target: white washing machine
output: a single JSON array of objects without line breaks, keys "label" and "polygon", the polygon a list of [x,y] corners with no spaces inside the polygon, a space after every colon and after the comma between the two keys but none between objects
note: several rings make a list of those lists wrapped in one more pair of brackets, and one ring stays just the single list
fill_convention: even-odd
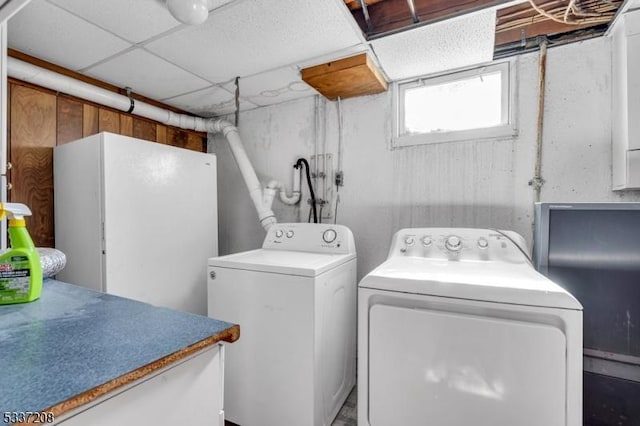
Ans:
[{"label": "white washing machine", "polygon": [[226,348],[224,406],[227,419],[242,426],[312,426],[330,425],[355,383],[356,357],[356,297],[357,291],[355,242],[351,230],[341,225],[294,223],[273,225],[268,232],[261,249],[208,259],[208,311],[210,316],[240,325],[240,339]]},{"label": "white washing machine", "polygon": [[454,426],[582,426],[582,307],[573,296],[534,270],[525,254],[524,239],[514,232],[476,229],[422,228],[401,230],[394,235],[388,259],[360,281],[358,292],[358,425],[363,426],[415,425]]}]

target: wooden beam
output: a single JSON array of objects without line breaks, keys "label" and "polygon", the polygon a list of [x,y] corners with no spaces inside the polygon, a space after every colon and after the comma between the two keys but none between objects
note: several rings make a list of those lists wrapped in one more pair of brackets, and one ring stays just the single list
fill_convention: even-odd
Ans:
[{"label": "wooden beam", "polygon": [[[586,0],[581,3],[582,8],[592,13],[601,14],[605,17],[598,22],[591,17],[586,23],[578,25],[553,21],[534,10],[528,2],[509,7],[498,11],[496,23],[496,46],[520,41],[522,37],[529,38],[541,35],[556,35],[608,23],[623,1],[614,0],[609,3],[602,3],[596,0]],[[537,4],[542,10],[554,16],[562,17],[567,6],[567,0],[538,0]]]},{"label": "wooden beam", "polygon": [[[373,28],[373,33],[367,33],[360,11],[352,13],[365,34],[369,36],[376,36],[416,25],[409,6],[407,0],[386,0],[371,5],[368,9]],[[481,10],[485,8],[500,5],[511,0],[414,0],[416,16],[420,21],[419,25],[449,18]]]},{"label": "wooden beam", "polygon": [[[353,10],[357,10],[361,8],[360,0],[344,0],[348,8],[353,11]],[[367,7],[368,6],[385,0],[366,0]]]},{"label": "wooden beam", "polygon": [[496,32],[495,46],[498,46],[522,40],[523,32],[524,29],[524,37],[527,38],[535,37],[541,35],[548,35],[559,34],[595,26],[593,24],[581,25],[581,26],[561,24],[550,20],[542,20],[544,21],[537,22],[527,25],[517,27],[502,31]]}]

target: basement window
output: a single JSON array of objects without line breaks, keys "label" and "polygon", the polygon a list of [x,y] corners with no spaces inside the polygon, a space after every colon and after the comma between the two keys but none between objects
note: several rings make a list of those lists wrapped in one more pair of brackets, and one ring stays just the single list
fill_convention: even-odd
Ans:
[{"label": "basement window", "polygon": [[393,147],[467,140],[510,137],[516,134],[513,116],[513,97],[511,91],[513,84],[510,74],[510,62],[505,62],[435,77],[415,79],[398,83],[396,89],[396,122]]}]

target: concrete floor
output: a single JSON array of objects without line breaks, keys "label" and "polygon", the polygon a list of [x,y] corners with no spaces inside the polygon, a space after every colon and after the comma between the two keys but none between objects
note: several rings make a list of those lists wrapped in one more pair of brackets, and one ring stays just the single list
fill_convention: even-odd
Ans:
[{"label": "concrete floor", "polygon": [[332,426],[357,426],[357,387],[354,387],[332,424]]},{"label": "concrete floor", "polygon": [[[354,387],[332,424],[332,426],[357,426],[357,389],[358,388]],[[226,421],[224,426],[239,426],[232,422]],[[295,426],[293,425],[281,425],[284,426]]]}]

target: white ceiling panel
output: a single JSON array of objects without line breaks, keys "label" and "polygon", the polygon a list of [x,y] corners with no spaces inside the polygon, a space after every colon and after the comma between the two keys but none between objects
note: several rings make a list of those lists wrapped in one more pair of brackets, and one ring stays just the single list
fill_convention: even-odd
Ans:
[{"label": "white ceiling panel", "polygon": [[374,56],[371,49],[367,44],[360,44],[343,49],[339,51],[335,51],[328,54],[319,56],[306,60],[298,62],[294,65],[301,69],[331,62],[336,60],[352,56],[362,53],[369,53],[370,56]]},{"label": "white ceiling panel", "polygon": [[[185,95],[163,100],[165,103],[203,117],[209,117],[227,114],[235,111],[235,98],[233,94],[217,85],[206,89]],[[240,110],[246,110],[256,108],[256,105],[241,98],[240,105]]]},{"label": "white ceiling panel", "polygon": [[105,29],[112,32],[133,43],[141,42],[181,24],[173,18],[162,2],[155,0],[49,0],[52,2]]},{"label": "white ceiling panel", "polygon": [[202,25],[192,27],[180,24],[171,16],[162,0],[33,0],[9,22],[9,45],[13,48],[73,70],[79,71],[121,87],[130,86],[136,92],[197,114],[208,116],[226,114],[235,111],[232,79],[241,76],[241,109],[245,110],[313,95],[317,92],[301,80],[298,69],[373,49],[384,74],[392,81],[454,69],[492,60],[496,11],[485,11],[403,32],[366,43],[342,0],[206,0],[210,11],[209,19]]},{"label": "white ceiling panel", "polygon": [[130,86],[133,91],[156,99],[160,99],[172,97],[209,86],[210,83],[158,57],[139,48],[117,56],[96,66],[87,69],[85,73],[91,76],[110,83],[120,87]]},{"label": "white ceiling panel", "polygon": [[393,80],[399,80],[459,68],[492,60],[495,36],[495,10],[488,10],[424,26],[373,41],[372,46],[385,73]]},{"label": "white ceiling panel", "polygon": [[340,50],[360,43],[360,36],[351,21],[341,0],[245,0],[232,3],[228,6],[210,14],[209,20],[199,26],[180,30],[149,43],[146,47],[161,56],[213,82],[220,83],[225,82],[237,76],[248,76]]},{"label": "white ceiling panel", "polygon": [[[286,67],[264,73],[259,74],[248,78],[240,79],[240,96],[260,106],[270,105],[294,99],[315,95],[317,92],[303,81],[300,76],[300,72],[295,67]],[[233,90],[233,85],[229,85],[229,90]]]},{"label": "white ceiling panel", "polygon": [[83,68],[113,55],[129,47],[129,43],[43,0],[33,0],[9,21],[9,34],[8,41],[9,47],[74,70]]}]

